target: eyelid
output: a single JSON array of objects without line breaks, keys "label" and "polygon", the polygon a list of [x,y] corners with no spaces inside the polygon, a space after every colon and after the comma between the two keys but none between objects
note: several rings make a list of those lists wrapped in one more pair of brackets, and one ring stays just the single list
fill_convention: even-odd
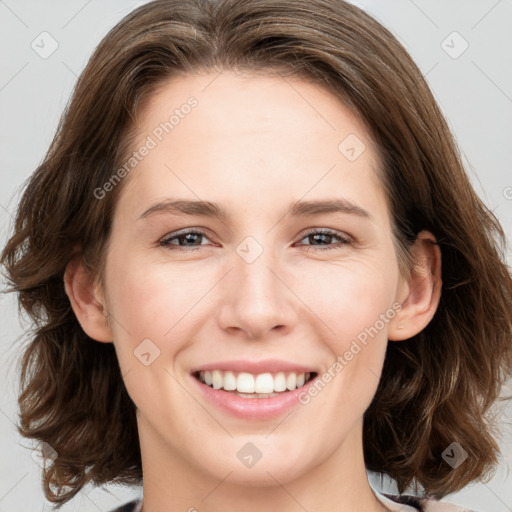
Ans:
[{"label": "eyelid", "polygon": [[311,228],[300,234],[299,242],[310,235],[317,234],[324,234],[334,236],[340,240],[338,243],[315,246],[310,244],[299,244],[303,250],[320,252],[330,250],[342,249],[346,245],[354,245],[355,241],[353,237],[344,232],[342,232],[329,228]]},{"label": "eyelid", "polygon": [[334,229],[328,228],[310,228],[303,232],[300,236],[300,240],[301,240],[309,235],[316,234],[323,234],[332,235],[344,240],[353,242],[354,241],[353,237],[346,233],[347,232],[342,232]]},{"label": "eyelid", "polygon": [[[202,235],[209,240],[209,236],[206,230],[202,228],[183,228],[183,229],[173,232],[166,234],[163,238],[158,241],[159,245],[166,247],[172,244],[166,242],[175,238],[189,234],[198,234]],[[176,245],[177,248],[180,248],[180,246]],[[193,249],[193,247],[190,248]]]},{"label": "eyelid", "polygon": [[[303,250],[320,252],[333,249],[340,249],[346,245],[354,245],[355,241],[353,237],[344,232],[329,228],[320,228],[310,228],[300,234],[299,242],[310,235],[319,234],[324,234],[332,236],[341,241],[336,243],[323,245],[321,244],[317,246],[309,244],[299,244]],[[182,252],[189,252],[197,250],[204,246],[210,244],[200,244],[197,246],[181,246],[178,244],[171,244],[170,241],[181,236],[185,236],[189,234],[195,234],[200,235],[209,240],[207,229],[196,227],[189,227],[168,234],[163,238],[159,240],[158,245],[171,250],[178,250]]]}]

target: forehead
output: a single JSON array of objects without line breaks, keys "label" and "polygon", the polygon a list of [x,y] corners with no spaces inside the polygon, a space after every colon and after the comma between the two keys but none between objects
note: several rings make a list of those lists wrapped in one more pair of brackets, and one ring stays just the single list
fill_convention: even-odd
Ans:
[{"label": "forehead", "polygon": [[296,78],[242,74],[230,71],[172,78],[152,96],[139,116],[135,151],[145,145],[151,146],[130,176],[126,194],[136,203],[171,195],[196,199],[234,202],[266,210],[272,202],[297,200],[307,195],[306,199],[329,196],[363,195],[370,203],[383,194],[377,175],[379,159],[364,124],[337,98],[321,87]]},{"label": "forehead", "polygon": [[[256,141],[255,135],[268,147],[269,142],[284,144],[295,142],[300,139],[304,144],[305,139],[312,141],[303,150],[318,146],[317,137],[327,137],[326,143],[352,132],[362,139],[368,139],[367,131],[363,123],[337,98],[323,87],[305,81],[297,77],[283,77],[279,75],[244,74],[233,71],[180,76],[167,81],[147,102],[140,118],[139,128],[146,132],[150,129],[158,139],[172,133],[176,136],[192,127],[197,138],[203,137],[202,143],[217,139],[223,135],[246,134],[251,135],[244,141],[251,147]],[[187,102],[195,102],[195,107],[187,108]],[[237,137],[237,147],[242,141],[242,137]],[[333,150],[337,153],[339,148],[334,144]],[[172,127],[166,126],[167,121],[171,121]],[[280,135],[278,139],[274,137],[276,133]]]}]

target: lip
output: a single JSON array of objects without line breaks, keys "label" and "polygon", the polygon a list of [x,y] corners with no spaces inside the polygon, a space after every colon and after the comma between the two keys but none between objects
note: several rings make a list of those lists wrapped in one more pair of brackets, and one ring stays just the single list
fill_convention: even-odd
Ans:
[{"label": "lip", "polygon": [[319,369],[311,367],[276,359],[267,359],[262,361],[235,360],[221,361],[200,366],[192,369],[191,374],[201,371],[211,371],[215,370],[239,372],[247,372],[255,375],[263,373],[291,372],[304,373],[319,373]]},{"label": "lip", "polygon": [[247,398],[241,397],[231,392],[227,392],[220,389],[214,389],[201,381],[192,374],[190,375],[193,382],[204,399],[219,410],[225,413],[238,418],[248,420],[266,420],[278,417],[282,415],[301,404],[299,400],[300,395],[307,392],[308,388],[318,379],[318,373],[303,386],[292,391],[287,391],[277,396],[266,398]]}]

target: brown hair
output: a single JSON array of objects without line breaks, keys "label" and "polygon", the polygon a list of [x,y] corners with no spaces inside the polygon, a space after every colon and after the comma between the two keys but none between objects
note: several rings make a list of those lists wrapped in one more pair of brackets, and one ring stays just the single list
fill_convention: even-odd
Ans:
[{"label": "brown hair", "polygon": [[[99,275],[108,242],[113,212],[125,179],[101,200],[92,192],[109,180],[129,151],[138,114],[146,101],[167,79],[178,74],[217,69],[277,70],[318,82],[356,113],[365,123],[381,155],[383,179],[392,211],[398,253],[406,251],[420,230],[427,229],[436,236],[442,253],[443,294],[434,318],[423,332],[408,341],[388,343],[382,377],[374,399],[364,415],[364,454],[367,468],[395,478],[400,494],[413,482],[421,484],[426,495],[440,498],[487,474],[496,464],[499,451],[488,414],[506,376],[512,373],[512,280],[504,261],[505,236],[498,221],[475,194],[465,173],[453,137],[420,71],[392,34],[363,11],[341,0],[157,0],[137,8],[113,28],[98,46],[81,75],[45,159],[30,178],[18,207],[13,233],[1,256],[13,289],[19,293],[19,302],[35,322],[35,329],[21,362],[20,431],[23,436],[48,442],[59,455],[43,475],[46,498],[62,505],[88,483],[139,482],[142,477],[135,408],[126,391],[112,344],[94,343],[82,330],[72,310],[63,285],[64,270],[77,246],[92,272]],[[442,452],[454,441],[470,454],[466,462],[455,469],[442,460]]]}]

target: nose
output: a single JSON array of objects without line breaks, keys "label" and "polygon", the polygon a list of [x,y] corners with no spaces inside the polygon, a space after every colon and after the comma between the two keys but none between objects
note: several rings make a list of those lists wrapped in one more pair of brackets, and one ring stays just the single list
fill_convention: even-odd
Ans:
[{"label": "nose", "polygon": [[254,261],[249,263],[236,254],[233,259],[234,265],[232,269],[223,281],[222,304],[218,318],[221,328],[246,337],[251,340],[261,340],[270,337],[273,330],[281,335],[291,332],[298,316],[297,300],[289,287],[290,275],[283,269],[272,255],[272,251],[267,249]]}]

